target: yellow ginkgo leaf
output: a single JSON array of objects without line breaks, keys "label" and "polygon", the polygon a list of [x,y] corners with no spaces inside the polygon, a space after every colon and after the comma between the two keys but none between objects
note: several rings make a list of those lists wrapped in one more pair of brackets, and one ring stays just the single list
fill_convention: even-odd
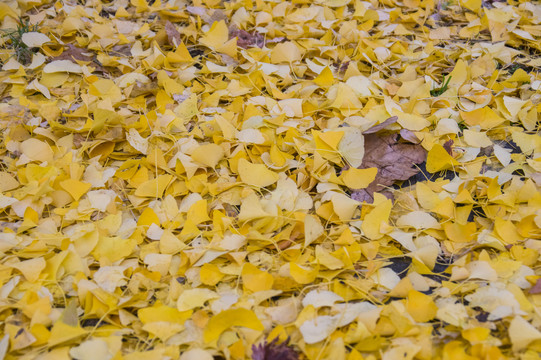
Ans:
[{"label": "yellow ginkgo leaf", "polygon": [[488,107],[484,107],[468,112],[460,112],[461,117],[467,125],[474,126],[478,125],[484,130],[495,128],[505,122],[505,119],[499,116],[495,111]]},{"label": "yellow ginkgo leaf", "polygon": [[39,276],[46,266],[46,261],[41,257],[36,258],[27,260],[16,263],[10,266],[20,271],[30,283],[38,280]]},{"label": "yellow ginkgo leaf", "polygon": [[72,326],[68,325],[61,321],[56,321],[51,330],[51,334],[47,344],[50,347],[52,347],[62,343],[73,341],[88,333],[88,332],[79,326]]},{"label": "yellow ginkgo leaf", "polygon": [[312,130],[312,132],[316,146],[316,151],[325,159],[332,161],[336,163],[340,163],[341,159],[340,154],[338,150],[339,144],[344,136],[344,131],[331,131],[323,132]]},{"label": "yellow ginkgo leaf", "polygon": [[392,200],[385,200],[379,204],[366,215],[361,225],[361,228],[366,236],[372,240],[376,240],[384,236],[384,234],[382,231],[388,223],[389,217],[392,207]]},{"label": "yellow ginkgo leaf", "polygon": [[152,224],[160,225],[160,221],[159,218],[153,209],[147,207],[147,208],[144,209],[139,217],[137,224],[137,225],[144,226],[149,226]]},{"label": "yellow ginkgo leaf", "polygon": [[324,228],[321,224],[319,218],[313,215],[307,214],[304,219],[304,226],[305,238],[304,245],[305,247],[309,245],[320,237],[324,232]]},{"label": "yellow ginkgo leaf", "polygon": [[490,329],[482,327],[473,327],[475,328],[466,329],[462,331],[462,336],[467,340],[473,345],[477,343],[480,343],[486,340],[490,334]]},{"label": "yellow ginkgo leaf", "polygon": [[90,189],[92,185],[91,184],[72,179],[68,179],[61,182],[60,181],[60,186],[73,197],[74,200],[77,201]]},{"label": "yellow ginkgo leaf", "polygon": [[512,74],[513,75],[506,80],[509,82],[527,82],[531,80],[530,76],[527,72],[520,68],[519,68]]},{"label": "yellow ginkgo leaf", "polygon": [[212,26],[209,31],[205,33],[205,34],[199,41],[204,45],[216,50],[225,44],[229,39],[229,31],[227,26],[224,20],[214,22]]},{"label": "yellow ginkgo leaf", "polygon": [[90,85],[89,89],[89,93],[96,96],[100,97],[104,99],[108,99],[114,103],[119,102],[123,97],[122,93],[120,89],[112,80],[108,79],[100,79]]},{"label": "yellow ginkgo leaf", "polygon": [[344,263],[340,260],[332,255],[321,246],[316,246],[316,250],[315,254],[317,262],[322,265],[331,270],[334,270],[339,269],[344,267]]},{"label": "yellow ginkgo leaf", "polygon": [[11,190],[16,188],[19,186],[19,182],[11,175],[8,172],[0,171],[0,192],[3,192]]},{"label": "yellow ginkgo leaf", "polygon": [[30,138],[22,142],[20,146],[21,151],[23,155],[27,157],[30,161],[51,162],[53,159],[54,155],[53,151],[49,145],[45,142],[34,138]]},{"label": "yellow ginkgo leaf", "polygon": [[[195,94],[191,94],[188,98],[183,101],[174,109],[174,113],[178,116],[182,123],[186,123],[194,116],[198,113],[198,109],[197,105],[199,100]],[[171,122],[175,124],[175,121]]]},{"label": "yellow ginkgo leaf", "polygon": [[443,228],[447,237],[453,242],[464,243],[470,242],[474,240],[476,236],[475,231],[476,231],[476,227],[475,223],[469,222],[465,224],[454,223],[452,222],[447,222],[443,224]]},{"label": "yellow ginkgo leaf", "polygon": [[535,341],[541,340],[541,331],[540,331],[526,320],[520,316],[516,316],[511,322],[508,328],[509,335],[512,345],[513,351],[519,351],[525,349],[531,343]]},{"label": "yellow ginkgo leaf", "polygon": [[428,151],[427,158],[426,167],[427,171],[431,173],[435,173],[447,169],[449,169],[455,166],[458,166],[459,164],[447,151],[443,146],[439,144],[435,144],[429,152]]},{"label": "yellow ginkgo leaf", "polygon": [[329,131],[323,132],[317,131],[313,131],[314,140],[318,149],[324,149],[327,147],[334,151],[338,150],[339,144],[344,135],[344,131]]},{"label": "yellow ginkgo leaf", "polygon": [[217,265],[210,263],[206,263],[201,267],[200,274],[200,278],[202,283],[206,285],[213,286],[217,284],[225,275],[221,273],[219,268]]},{"label": "yellow ginkgo leaf", "polygon": [[170,52],[167,54],[167,58],[170,62],[177,63],[189,63],[193,62],[193,59],[187,48],[185,44],[181,41],[177,46],[177,48],[174,52]]},{"label": "yellow ginkgo leaf", "polygon": [[45,73],[70,72],[68,73],[82,73],[82,69],[80,65],[68,60],[56,60],[49,63],[41,70]]},{"label": "yellow ginkgo leaf", "polygon": [[215,292],[209,289],[205,288],[196,288],[192,289],[187,289],[183,291],[177,300],[177,309],[183,312],[203,306],[207,301],[214,299],[219,298],[219,295]]},{"label": "yellow ginkgo leaf", "polygon": [[258,331],[263,331],[264,327],[262,323],[252,311],[244,308],[239,308],[237,309],[231,309],[223,311],[212,317],[211,317],[204,330],[203,334],[203,338],[206,343],[210,343],[216,341],[224,331],[234,326],[240,326],[249,328]]},{"label": "yellow ginkgo leaf", "polygon": [[268,186],[278,181],[279,175],[276,173],[270,170],[263,164],[254,164],[250,162],[243,158],[238,160],[238,172],[240,177],[243,182],[253,186],[264,187]]},{"label": "yellow ginkgo leaf", "polygon": [[345,221],[351,220],[353,217],[360,204],[359,202],[344,194],[338,193],[332,195],[331,201],[333,206],[334,213],[337,215],[340,220]]},{"label": "yellow ginkgo leaf", "polygon": [[144,182],[136,189],[134,194],[135,196],[144,197],[161,198],[165,190],[169,185],[173,179],[173,175],[165,174],[163,175],[159,175],[155,178]]},{"label": "yellow ginkgo leaf", "polygon": [[191,221],[193,224],[197,225],[204,222],[211,220],[208,215],[207,204],[207,200],[202,199],[192,204],[187,213],[187,219]]},{"label": "yellow ginkgo leaf", "polygon": [[218,163],[224,156],[224,151],[222,147],[216,144],[206,144],[198,147],[193,151],[191,155],[192,159],[196,161],[209,167],[214,168]]},{"label": "yellow ginkgo leaf", "polygon": [[287,42],[283,42],[278,44],[272,49],[271,54],[271,62],[274,64],[287,63],[291,63],[299,61],[302,59],[302,54],[298,46],[293,42],[289,41]]},{"label": "yellow ginkgo leaf", "polygon": [[348,188],[353,189],[362,189],[368,187],[368,185],[374,181],[378,172],[377,168],[360,169],[354,168],[349,168],[341,173],[340,178]]},{"label": "yellow ginkgo leaf", "polygon": [[145,308],[138,310],[137,315],[143,324],[147,324],[153,322],[172,322],[182,324],[192,315],[192,311],[179,311],[175,308],[161,304],[158,300],[153,306]]},{"label": "yellow ginkgo leaf", "polygon": [[481,8],[482,0],[462,0],[460,1],[461,5],[474,12],[476,12]]},{"label": "yellow ginkgo leaf", "polygon": [[245,288],[253,292],[269,290],[271,289],[274,282],[273,276],[267,272],[259,269],[255,266],[249,263],[247,263],[243,266],[241,274],[243,285]]},{"label": "yellow ginkgo leaf", "polygon": [[38,32],[26,32],[28,33],[23,33],[21,37],[22,42],[27,46],[31,48],[35,47],[39,47],[45,43],[51,41],[49,37],[45,34]]},{"label": "yellow ginkgo leaf", "polygon": [[318,85],[323,88],[327,88],[333,84],[334,80],[333,74],[330,68],[328,66],[323,69],[323,70],[313,81]]},{"label": "yellow ginkgo leaf", "polygon": [[415,290],[410,290],[408,293],[406,309],[416,322],[427,322],[433,319],[436,315],[438,308],[430,296]]},{"label": "yellow ginkgo leaf", "polygon": [[339,140],[338,149],[340,153],[348,163],[350,167],[357,168],[361,166],[365,151],[364,146],[364,137],[360,129],[354,127],[346,128],[344,135],[340,141]]},{"label": "yellow ginkgo leaf", "polygon": [[319,272],[319,267],[317,266],[312,269],[302,265],[299,265],[293,262],[290,262],[290,275],[297,283],[302,284],[308,284],[313,282],[316,278]]},{"label": "yellow ginkgo leaf", "polygon": [[456,63],[456,64],[453,70],[449,75],[449,80],[448,86],[453,87],[459,87],[467,81],[469,77],[469,69],[467,64],[460,58]]},{"label": "yellow ginkgo leaf", "polygon": [[401,113],[397,111],[393,113],[398,116],[397,122],[405,129],[412,131],[419,131],[425,128],[431,124],[430,121],[419,115],[406,113]]},{"label": "yellow ginkgo leaf", "polygon": [[13,5],[6,3],[0,3],[0,20],[5,20],[3,19],[7,16],[10,16],[14,19],[16,19],[19,15],[20,14],[16,13],[13,7]]},{"label": "yellow ginkgo leaf", "polygon": [[169,230],[165,230],[160,238],[160,252],[163,254],[175,254],[183,249],[188,245],[185,244],[176,236]]}]

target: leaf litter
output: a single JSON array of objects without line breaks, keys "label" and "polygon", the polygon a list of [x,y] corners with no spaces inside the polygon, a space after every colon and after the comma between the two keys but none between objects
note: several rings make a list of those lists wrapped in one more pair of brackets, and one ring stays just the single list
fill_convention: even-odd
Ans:
[{"label": "leaf litter", "polygon": [[1,37],[0,121],[2,125],[0,184],[0,358],[11,359],[298,359],[538,359],[541,348],[540,324],[541,168],[539,47],[541,8],[537,2],[463,1],[379,1],[321,0],[310,2],[224,1],[57,1],[6,1],[0,4]]}]

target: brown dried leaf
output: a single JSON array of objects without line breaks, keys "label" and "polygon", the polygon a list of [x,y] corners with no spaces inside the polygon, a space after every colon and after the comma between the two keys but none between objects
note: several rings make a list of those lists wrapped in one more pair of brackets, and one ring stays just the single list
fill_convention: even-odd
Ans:
[{"label": "brown dried leaf", "polygon": [[541,278],[539,278],[536,283],[529,291],[530,294],[540,294],[541,292]]},{"label": "brown dried leaf", "polygon": [[214,9],[208,20],[209,25],[210,24],[214,24],[212,23],[217,22],[224,20],[226,23],[230,20],[229,19],[227,16],[222,10],[218,9]]},{"label": "brown dried leaf", "polygon": [[111,50],[111,54],[117,56],[119,56],[120,55],[124,57],[131,56],[131,47],[128,45],[115,45]]},{"label": "brown dried leaf", "polygon": [[374,134],[369,134],[365,136],[365,154],[362,164],[359,168],[370,168],[375,167],[379,170],[376,179],[366,188],[352,192],[352,198],[359,201],[366,201],[370,203],[373,201],[373,193],[384,189],[399,180],[406,180],[418,173],[419,169],[414,166],[426,160],[426,151],[420,145],[397,143],[398,134],[392,134],[381,136]]},{"label": "brown dried leaf", "polygon": [[67,60],[74,61],[72,60],[87,61],[93,61],[93,58],[87,50],[75,46],[71,44],[67,44],[68,48],[68,49],[63,51],[62,54],[54,58],[53,60]]},{"label": "brown dried leaf", "polygon": [[211,10],[204,7],[198,6],[187,6],[186,8],[187,12],[193,15],[198,16],[207,24],[211,26],[214,22],[218,22],[222,20],[228,22],[229,20],[226,14],[222,10],[218,9]]},{"label": "brown dried leaf", "polygon": [[295,360],[299,359],[299,355],[288,345],[289,339],[283,342],[278,343],[278,337],[269,342],[263,343],[259,345],[252,345],[252,360]]},{"label": "brown dried leaf", "polygon": [[179,31],[178,31],[174,25],[174,24],[169,21],[168,20],[165,24],[165,30],[167,35],[168,43],[172,46],[176,47],[181,43],[181,39]]},{"label": "brown dried leaf", "polygon": [[449,140],[443,144],[444,149],[446,150],[448,154],[452,156],[452,146],[454,142],[453,140]]},{"label": "brown dried leaf", "polygon": [[262,34],[255,32],[250,33],[250,32],[234,27],[229,28],[229,35],[230,39],[237,37],[237,45],[245,49],[256,46],[260,48],[263,48],[265,44],[265,40]]},{"label": "brown dried leaf", "polygon": [[392,116],[383,122],[368,129],[363,132],[363,134],[372,134],[384,129],[388,126],[397,122],[398,118],[397,116]]},{"label": "brown dried leaf", "polygon": [[420,141],[415,134],[415,133],[407,129],[402,129],[401,128],[400,133],[401,138],[411,143],[415,144],[419,144],[420,142]]}]

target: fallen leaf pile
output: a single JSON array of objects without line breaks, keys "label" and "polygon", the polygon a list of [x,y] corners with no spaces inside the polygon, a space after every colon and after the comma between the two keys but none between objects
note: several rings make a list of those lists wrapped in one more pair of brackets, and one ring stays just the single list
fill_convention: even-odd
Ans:
[{"label": "fallen leaf pile", "polygon": [[[540,359],[541,348],[541,139],[539,129],[541,106],[541,5],[538,1],[424,0],[317,0],[313,1],[217,0],[7,0],[0,2],[0,29],[7,34],[0,39],[0,229],[0,359],[200,359],[387,359]],[[29,23],[18,39],[13,30]]]}]

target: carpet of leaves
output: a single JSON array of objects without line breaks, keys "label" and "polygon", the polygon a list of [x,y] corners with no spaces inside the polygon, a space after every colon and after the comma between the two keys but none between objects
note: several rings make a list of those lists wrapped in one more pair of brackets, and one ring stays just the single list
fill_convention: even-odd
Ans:
[{"label": "carpet of leaves", "polygon": [[5,0],[0,3],[0,137],[0,359],[178,359],[182,360],[239,359],[524,359],[541,359],[541,138],[539,132],[541,105],[541,5],[540,1],[422,0],[316,0],[312,1],[218,0]]}]

